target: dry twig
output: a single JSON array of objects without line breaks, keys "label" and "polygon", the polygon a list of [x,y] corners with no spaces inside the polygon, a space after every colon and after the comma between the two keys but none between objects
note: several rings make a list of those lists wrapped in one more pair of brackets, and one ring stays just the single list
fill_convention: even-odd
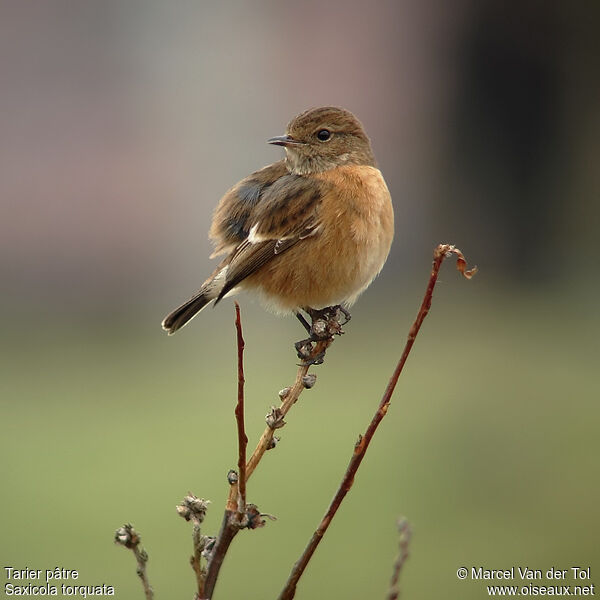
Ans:
[{"label": "dry twig", "polygon": [[297,584],[305,569],[346,495],[352,487],[356,473],[365,455],[374,434],[387,412],[393,392],[421,326],[431,306],[433,292],[443,260],[452,255],[457,255],[457,269],[469,280],[475,273],[477,268],[466,270],[467,263],[461,251],[449,244],[441,244],[435,249],[432,269],[426,291],[420,308],[416,318],[410,330],[403,352],[374,415],[364,434],[359,436],[345,474],[322,520],[299,559],[295,564],[278,600],[290,600],[294,598]]},{"label": "dry twig", "polygon": [[[333,341],[333,336],[342,334],[339,310],[314,311],[310,338],[295,345],[303,362],[299,367],[293,385],[278,393],[282,402],[279,407],[272,407],[266,418],[267,426],[250,458],[246,460],[247,439],[244,421],[244,380],[243,358],[244,344],[239,306],[236,302],[236,317],[238,372],[238,396],[235,412],[238,436],[238,473],[231,471],[228,475],[230,488],[221,529],[217,539],[201,535],[200,526],[204,518],[208,502],[190,493],[177,508],[179,515],[194,524],[193,535],[194,553],[190,560],[197,579],[196,600],[211,600],[222,564],[233,538],[243,528],[254,529],[264,525],[263,516],[255,505],[246,503],[246,484],[267,450],[273,448],[277,441],[275,431],[285,425],[284,419],[304,389],[309,389],[315,384],[316,376],[307,372],[313,364],[321,364],[326,351]],[[397,382],[424,319],[430,309],[433,291],[443,259],[454,254],[457,258],[457,268],[469,280],[477,269],[466,270],[466,262],[461,252],[453,246],[441,243],[435,250],[432,270],[422,305],[410,330],[404,350],[377,409],[364,435],[359,437],[344,477],[326,513],[302,555],[293,568],[279,599],[289,600],[294,597],[298,581],[346,495],[352,486],[356,472],[362,461],[373,435],[387,411]],[[142,582],[147,600],[153,600],[153,592],[146,575],[147,552],[140,546],[140,538],[131,525],[125,525],[115,532],[115,541],[133,551],[138,565],[137,572]],[[394,587],[406,557],[409,532],[404,543],[401,536],[400,556],[396,562],[389,599],[393,600]],[[200,562],[203,557],[209,562],[205,569]],[[342,308],[342,316],[350,317]]]},{"label": "dry twig", "polygon": [[[283,389],[279,394],[282,401],[280,407],[272,407],[266,418],[267,425],[257,445],[245,466],[245,477],[240,476],[236,479],[230,480],[230,489],[222,524],[208,566],[204,589],[204,599],[211,600],[223,560],[233,539],[240,529],[246,527],[252,529],[263,525],[262,515],[254,505],[248,505],[246,509],[246,519],[238,520],[238,514],[242,480],[244,486],[260,462],[266,451],[274,447],[276,443],[275,431],[285,425],[284,419],[304,389],[310,389],[314,384],[316,377],[308,372],[315,359],[321,360],[325,352],[334,339],[330,337],[315,342],[308,347],[304,362],[298,368],[295,381],[291,387]],[[240,339],[242,343],[240,323],[238,330],[238,407],[240,388],[240,367],[241,354]],[[341,333],[341,328],[337,320],[337,314],[325,325],[337,334]],[[239,310],[236,308],[236,327],[239,319]],[[240,435],[239,418],[238,420],[238,439]]]},{"label": "dry twig", "polygon": [[126,524],[116,530],[114,539],[116,543],[130,549],[133,553],[136,559],[137,565],[136,572],[140,579],[145,593],[146,600],[153,600],[154,595],[147,576],[146,567],[148,560],[148,554],[141,545],[141,537],[135,530],[131,524]]},{"label": "dry twig", "polygon": [[246,450],[248,439],[245,432],[244,411],[244,389],[245,379],[244,375],[243,354],[245,344],[242,333],[240,309],[239,304],[235,301],[236,319],[237,344],[238,358],[238,399],[235,411],[238,435],[238,471],[239,475],[238,484],[238,500],[237,507],[238,519],[242,521],[246,508]]},{"label": "dry twig", "polygon": [[409,522],[404,518],[399,518],[397,525],[399,536],[399,550],[398,555],[394,563],[392,577],[390,583],[390,589],[388,593],[387,600],[397,600],[400,594],[399,585],[399,577],[404,564],[409,556],[408,549],[410,541],[412,535],[412,531]]},{"label": "dry twig", "polygon": [[196,576],[197,588],[196,600],[204,598],[204,586],[206,571],[202,564],[202,558],[210,549],[215,539],[201,534],[201,525],[204,520],[210,501],[199,498],[190,492],[176,508],[179,515],[187,521],[191,521],[193,525],[192,537],[193,543],[193,554],[190,558],[190,563]]}]

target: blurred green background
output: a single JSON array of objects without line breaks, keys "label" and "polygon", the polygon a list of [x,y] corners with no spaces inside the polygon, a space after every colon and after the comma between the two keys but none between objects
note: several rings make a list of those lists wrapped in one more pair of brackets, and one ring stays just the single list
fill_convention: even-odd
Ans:
[{"label": "blurred green background", "polygon": [[[204,533],[217,533],[227,491],[226,472],[237,462],[234,411],[236,388],[234,313],[231,300],[205,312],[177,336],[168,339],[158,327],[162,316],[191,293],[210,269],[207,235],[211,211],[223,192],[243,176],[281,156],[263,141],[282,132],[289,118],[307,107],[333,103],[353,110],[365,124],[394,199],[397,237],[385,270],[353,310],[353,318],[316,371],[319,380],[291,411],[278,448],[267,455],[249,485],[249,500],[279,519],[236,538],[221,575],[217,598],[274,599],[322,515],[385,388],[422,297],[435,245],[455,242],[481,271],[470,283],[445,263],[431,309],[383,422],[347,498],[299,585],[298,598],[384,598],[397,549],[396,518],[405,515],[415,531],[401,581],[403,598],[486,598],[484,583],[456,579],[458,567],[566,569],[591,566],[591,583],[600,581],[599,382],[597,225],[600,214],[597,160],[599,145],[597,3],[458,1],[244,3],[47,1],[0,2],[0,256],[2,333],[0,562],[3,566],[78,569],[81,584],[112,584],[120,598],[142,598],[132,555],[111,543],[115,528],[131,520],[150,555],[149,574],[158,598],[193,596],[190,530],[173,509],[188,491],[212,501]],[[247,428],[252,448],[264,427],[264,415],[296,374],[292,343],[303,336],[297,321],[267,315],[251,297],[241,296],[246,347]]]}]

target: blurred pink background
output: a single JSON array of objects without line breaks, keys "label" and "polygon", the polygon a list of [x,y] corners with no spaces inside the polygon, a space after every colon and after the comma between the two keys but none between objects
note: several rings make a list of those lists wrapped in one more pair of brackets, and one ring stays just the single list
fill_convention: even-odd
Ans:
[{"label": "blurred pink background", "polygon": [[597,56],[596,4],[589,13],[579,4],[460,2],[259,2],[249,3],[37,1],[1,2],[0,37],[0,268],[4,291],[1,302],[11,311],[94,312],[100,317],[146,305],[160,314],[191,292],[209,270],[207,232],[212,209],[228,187],[253,170],[279,158],[280,150],[266,145],[266,138],[282,133],[289,118],[312,105],[335,104],[349,108],[363,120],[394,199],[398,227],[389,268],[404,278],[423,268],[414,258],[428,256],[436,242],[455,242],[483,268],[484,277],[535,285],[572,278],[571,269],[591,265],[596,232],[590,223],[599,216],[597,159],[599,152],[598,76],[592,59]]}]

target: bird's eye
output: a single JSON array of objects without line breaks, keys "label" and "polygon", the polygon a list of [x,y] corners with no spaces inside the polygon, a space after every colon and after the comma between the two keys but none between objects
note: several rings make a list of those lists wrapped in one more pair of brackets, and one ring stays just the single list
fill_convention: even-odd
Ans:
[{"label": "bird's eye", "polygon": [[326,129],[322,129],[318,131],[317,136],[318,139],[323,142],[329,140],[331,136],[331,132]]}]

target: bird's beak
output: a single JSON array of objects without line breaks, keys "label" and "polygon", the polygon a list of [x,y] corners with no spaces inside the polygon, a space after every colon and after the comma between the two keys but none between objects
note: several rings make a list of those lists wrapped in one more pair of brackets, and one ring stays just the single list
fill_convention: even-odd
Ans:
[{"label": "bird's beak", "polygon": [[268,143],[283,146],[300,145],[304,143],[296,140],[289,135],[279,136],[273,137],[267,140]]}]

